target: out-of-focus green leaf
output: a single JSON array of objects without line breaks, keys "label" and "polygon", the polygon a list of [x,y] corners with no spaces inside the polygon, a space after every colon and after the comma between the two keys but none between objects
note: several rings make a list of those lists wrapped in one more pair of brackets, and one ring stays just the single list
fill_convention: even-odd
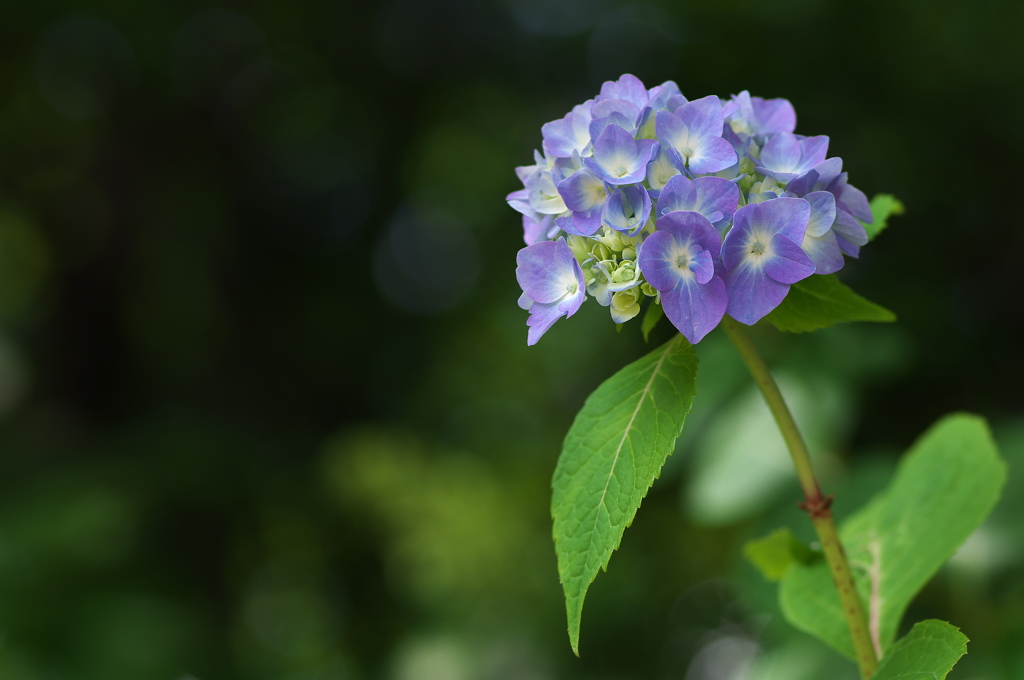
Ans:
[{"label": "out-of-focus green leaf", "polygon": [[679,336],[610,377],[588,398],[567,434],[553,480],[552,516],[559,573],[566,598],[568,630],[572,647],[577,654],[582,605],[587,590],[601,568],[606,569],[612,552],[618,548],[625,528],[630,525],[640,504],[676,443],[695,394],[697,357],[683,336]]},{"label": "out-of-focus green leaf", "polygon": [[955,664],[967,653],[968,638],[955,627],[948,623],[933,619],[918,622],[906,636],[900,639],[882,659],[872,680],[909,680],[917,678],[924,680],[944,680]]},{"label": "out-of-focus green leaf", "polygon": [[764,577],[770,581],[778,581],[782,579],[791,564],[808,560],[813,555],[808,547],[796,539],[788,528],[780,528],[767,536],[749,541],[743,547],[743,553],[751,563],[760,570]]},{"label": "out-of-focus green leaf", "polygon": [[781,331],[798,333],[822,329],[837,323],[859,321],[892,322],[897,318],[892,312],[862,297],[840,282],[835,275],[813,275],[793,285],[782,304],[764,317]]},{"label": "out-of-focus green leaf", "polygon": [[877,194],[872,199],[870,204],[873,220],[871,224],[861,222],[867,232],[869,240],[872,240],[888,226],[888,217],[896,215],[900,215],[904,213],[905,209],[902,203],[891,194]]},{"label": "out-of-focus green leaf", "polygon": [[[843,524],[839,532],[870,622],[872,637],[884,651],[892,643],[900,620],[910,601],[986,517],[997,500],[1007,472],[983,418],[965,414],[951,414],[932,427],[918,440],[901,463],[892,484]],[[819,560],[812,564],[792,564],[782,581],[779,600],[785,617],[795,626],[811,634],[852,658],[854,653],[837,594],[824,561]]]}]

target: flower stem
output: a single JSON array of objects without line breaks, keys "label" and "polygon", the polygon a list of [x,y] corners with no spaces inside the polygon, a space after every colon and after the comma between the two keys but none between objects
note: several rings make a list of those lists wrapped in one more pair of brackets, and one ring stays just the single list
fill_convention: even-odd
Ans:
[{"label": "flower stem", "polygon": [[808,450],[773,377],[742,325],[727,316],[722,319],[722,326],[750,371],[774,417],[793,460],[805,498],[802,508],[809,514],[817,533],[837,590],[853,643],[862,677],[866,680],[874,674],[878,663],[877,651],[873,643],[863,605],[857,593],[853,577],[840,541],[831,509],[832,497],[823,496],[812,466]]}]

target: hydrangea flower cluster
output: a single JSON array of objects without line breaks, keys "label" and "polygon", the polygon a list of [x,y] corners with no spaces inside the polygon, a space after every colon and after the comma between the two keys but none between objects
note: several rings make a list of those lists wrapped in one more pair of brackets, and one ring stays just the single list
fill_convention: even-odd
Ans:
[{"label": "hydrangea flower cluster", "polygon": [[507,195],[508,204],[523,215],[525,247],[517,253],[517,278],[523,291],[519,306],[529,311],[528,344],[533,345],[560,317],[575,314],[589,294],[608,309],[618,324],[635,317],[648,296],[691,343],[697,343],[727,315],[747,325],[757,322],[783,302],[791,285],[813,274],[831,274],[842,268],[845,255],[856,257],[868,238],[862,223],[873,220],[866,195],[848,183],[840,157],[827,158],[828,137],[795,135],[796,112],[787,100],[754,98],[745,91],[724,102],[714,95],[690,101],[671,80],[648,90],[637,77],[628,74],[603,84],[599,95],[542,127],[544,153],[535,152],[535,164],[515,169],[525,188]]}]

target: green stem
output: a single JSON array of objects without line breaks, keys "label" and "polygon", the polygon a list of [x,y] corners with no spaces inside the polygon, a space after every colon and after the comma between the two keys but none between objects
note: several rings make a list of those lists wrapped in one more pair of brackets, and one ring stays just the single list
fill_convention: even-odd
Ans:
[{"label": "green stem", "polygon": [[805,498],[803,507],[808,513],[815,527],[838,593],[856,653],[858,665],[863,678],[870,678],[877,668],[878,660],[862,602],[856,591],[854,580],[838,535],[831,509],[832,498],[824,496],[817,481],[806,445],[772,375],[741,324],[726,316],[721,325],[737,349],[752,375],[777,423],[794,463]]}]

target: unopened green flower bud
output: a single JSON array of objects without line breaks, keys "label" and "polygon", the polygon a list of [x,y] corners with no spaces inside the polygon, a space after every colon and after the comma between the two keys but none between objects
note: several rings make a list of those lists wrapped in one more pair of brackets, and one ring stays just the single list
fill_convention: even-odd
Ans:
[{"label": "unopened green flower bud", "polygon": [[636,288],[615,293],[612,297],[611,302],[610,309],[613,320],[617,323],[622,323],[637,316],[640,310],[640,306],[638,302],[640,294]]},{"label": "unopened green flower bud", "polygon": [[570,235],[567,239],[567,243],[575,259],[581,263],[590,257],[590,251],[593,241],[585,237],[577,235]]}]

